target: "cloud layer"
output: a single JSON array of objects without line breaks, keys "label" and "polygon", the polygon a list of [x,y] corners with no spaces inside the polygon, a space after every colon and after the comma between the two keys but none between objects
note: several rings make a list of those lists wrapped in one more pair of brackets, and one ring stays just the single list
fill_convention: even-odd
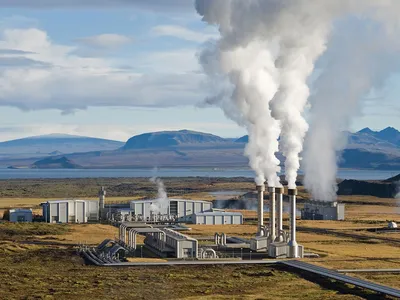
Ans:
[{"label": "cloud layer", "polygon": [[125,35],[115,34],[101,34],[99,35],[98,35],[87,37],[77,39],[76,41],[87,46],[93,47],[108,48],[116,48],[130,43],[134,40],[130,37],[124,36]]},{"label": "cloud layer", "polygon": [[[78,56],[76,47],[60,45],[53,42],[44,30],[32,29],[8,29],[0,32],[0,105],[13,106],[24,110],[47,109],[52,108],[59,109],[67,113],[79,109],[84,109],[90,106],[125,106],[164,107],[182,105],[191,105],[201,100],[203,96],[199,91],[199,85],[203,76],[196,71],[197,65],[195,55],[196,50],[185,50],[182,57],[182,51],[170,52],[151,53],[139,59],[135,57],[130,61],[121,62],[114,59],[108,59]],[[103,47],[124,43],[126,39],[122,36],[103,35],[89,38],[86,42]],[[117,67],[122,65],[126,67]]]},{"label": "cloud layer", "polygon": [[208,41],[206,40],[217,38],[219,34],[213,33],[207,33],[195,31],[189,29],[181,26],[169,25],[161,25],[153,28],[152,33],[157,36],[166,36],[175,37],[183,40],[195,42],[200,43]]}]

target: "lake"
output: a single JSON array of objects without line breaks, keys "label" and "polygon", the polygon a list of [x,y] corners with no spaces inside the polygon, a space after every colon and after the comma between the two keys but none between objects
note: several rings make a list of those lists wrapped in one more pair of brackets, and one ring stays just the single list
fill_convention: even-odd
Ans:
[{"label": "lake", "polygon": [[[107,177],[117,178],[120,177],[152,177],[156,175],[160,177],[223,177],[227,178],[234,177],[254,177],[254,173],[249,169],[220,168],[216,169],[206,168],[161,168],[156,171],[153,169],[50,169],[0,169],[0,179],[28,179],[51,178],[84,178]],[[338,178],[345,179],[372,180],[380,180],[392,177],[400,173],[400,171],[368,170],[362,170],[344,169],[338,171]]]}]

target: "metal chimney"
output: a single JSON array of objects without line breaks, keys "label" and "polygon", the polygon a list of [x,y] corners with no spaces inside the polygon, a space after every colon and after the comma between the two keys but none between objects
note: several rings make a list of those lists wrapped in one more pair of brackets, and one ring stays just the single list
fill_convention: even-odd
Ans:
[{"label": "metal chimney", "polygon": [[276,189],[275,187],[277,206],[277,231],[278,233],[276,238],[275,241],[280,242],[284,241],[283,240],[281,233],[283,229],[283,198],[284,188],[282,187],[277,187]]},{"label": "metal chimney", "polygon": [[298,245],[296,239],[296,201],[297,189],[288,189],[288,193],[290,204],[290,239],[288,243],[289,249],[289,257],[291,258],[295,258],[299,257],[298,250]]},{"label": "metal chimney", "polygon": [[102,186],[99,192],[99,215],[100,219],[103,219],[104,215],[105,202],[105,198],[106,192],[104,186]]},{"label": "metal chimney", "polygon": [[264,204],[263,206],[264,196],[265,186],[263,185],[257,185],[257,191],[258,207],[257,211],[258,215],[258,226],[257,230],[259,236],[261,233],[261,229],[263,225],[263,216]]},{"label": "metal chimney", "polygon": [[276,217],[276,213],[275,196],[275,187],[269,187],[268,190],[269,194],[270,206],[269,220],[270,219],[269,225],[270,229],[270,235],[269,240],[270,242],[274,242],[276,237],[276,220],[275,222]]}]

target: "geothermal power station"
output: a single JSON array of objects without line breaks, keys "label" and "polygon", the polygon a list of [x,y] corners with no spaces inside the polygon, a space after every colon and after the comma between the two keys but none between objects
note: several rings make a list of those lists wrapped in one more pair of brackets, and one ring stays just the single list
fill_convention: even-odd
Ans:
[{"label": "geothermal power station", "polygon": [[159,199],[133,200],[127,205],[105,205],[105,189],[101,188],[99,195],[100,201],[70,200],[49,201],[43,204],[43,214],[46,222],[76,222],[80,220],[84,222],[93,221],[96,216],[98,221],[109,222],[119,227],[119,234],[117,239],[107,239],[96,248],[90,248],[82,245],[81,252],[90,261],[98,263],[120,263],[128,257],[137,257],[139,248],[137,241],[137,235],[144,237],[144,245],[140,245],[140,256],[143,257],[143,247],[147,253],[162,258],[191,259],[216,259],[228,257],[236,252],[236,256],[240,254],[240,259],[262,258],[304,258],[304,248],[296,242],[296,189],[288,189],[287,194],[290,204],[290,219],[289,230],[285,231],[283,225],[283,202],[285,190],[283,187],[271,187],[267,188],[269,203],[269,224],[264,226],[264,194],[266,189],[264,185],[257,185],[257,230],[251,239],[229,236],[223,232],[215,232],[214,236],[208,240],[203,239],[201,243],[193,237],[183,234],[184,231],[190,230],[190,224],[213,225],[243,225],[244,219],[242,213],[213,208],[212,202],[169,198]]}]

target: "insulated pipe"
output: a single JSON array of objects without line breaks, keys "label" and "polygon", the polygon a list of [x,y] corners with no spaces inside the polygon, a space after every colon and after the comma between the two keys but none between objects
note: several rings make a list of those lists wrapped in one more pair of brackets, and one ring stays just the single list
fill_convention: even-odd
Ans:
[{"label": "insulated pipe", "polygon": [[263,205],[265,186],[263,185],[257,185],[257,189],[258,207],[257,211],[258,213],[258,227],[257,231],[258,235],[260,235],[262,226],[263,226],[263,215],[264,205]]},{"label": "insulated pipe", "polygon": [[122,223],[119,228],[120,230],[120,240],[123,241],[124,239],[124,233],[125,227]]},{"label": "insulated pipe", "polygon": [[274,242],[276,237],[276,220],[275,222],[276,217],[276,213],[275,196],[275,187],[270,187],[268,188],[270,203],[270,211],[269,215],[270,223],[269,221],[270,234],[269,238],[270,242]]},{"label": "insulated pipe", "polygon": [[214,241],[217,246],[219,243],[219,234],[217,233],[215,233],[214,237]]},{"label": "insulated pipe", "polygon": [[288,189],[288,194],[290,202],[290,239],[288,244],[289,248],[289,257],[291,258],[295,258],[299,257],[298,254],[298,245],[296,239],[296,201],[297,189]]},{"label": "insulated pipe", "polygon": [[277,236],[275,240],[277,242],[283,242],[283,238],[281,234],[281,233],[283,230],[283,198],[284,188],[282,187],[277,187],[276,189],[275,187],[277,206],[277,232],[278,232]]}]

